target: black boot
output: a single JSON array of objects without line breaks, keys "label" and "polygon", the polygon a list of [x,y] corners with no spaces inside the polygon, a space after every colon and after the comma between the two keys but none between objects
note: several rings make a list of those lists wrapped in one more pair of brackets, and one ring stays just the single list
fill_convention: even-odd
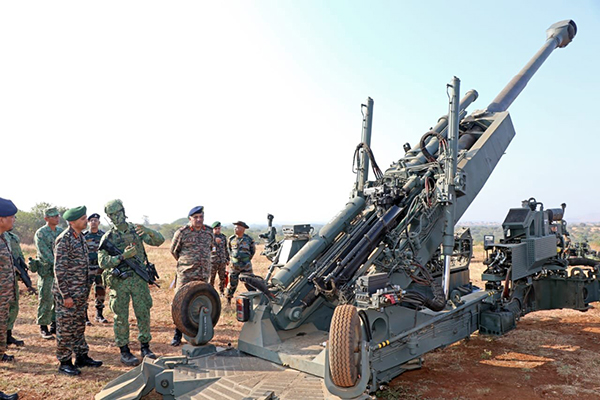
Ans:
[{"label": "black boot", "polygon": [[104,363],[101,361],[97,361],[88,356],[88,354],[86,354],[82,355],[76,356],[75,366],[76,368],[89,367],[99,367]]},{"label": "black boot", "polygon": [[51,325],[49,333],[52,334],[56,334],[56,323],[54,320],[51,324]]},{"label": "black boot", "polygon": [[95,318],[96,322],[103,323],[109,323],[109,322],[103,315],[103,309],[101,308],[97,308],[96,311],[96,316]]},{"label": "black boot", "polygon": [[85,318],[86,318],[85,325],[88,326],[93,326],[92,322],[90,321],[88,316],[86,311]]},{"label": "black boot", "polygon": [[149,347],[149,343],[141,343],[141,354],[142,358],[149,357],[147,358],[155,359],[157,358],[155,354],[151,351]]},{"label": "black boot", "polygon": [[24,341],[20,340],[17,339],[12,336],[12,330],[8,330],[7,333],[7,345],[11,345],[12,344],[18,347],[24,346]]},{"label": "black boot", "polygon": [[73,364],[71,359],[64,361],[60,361],[60,365],[58,371],[61,373],[72,376],[76,376],[81,374],[81,371],[75,366]]},{"label": "black boot", "polygon": [[121,362],[126,365],[129,366],[137,366],[140,362],[130,351],[128,344],[124,346],[120,347],[121,355]]},{"label": "black boot", "polygon": [[15,393],[11,395],[5,394],[5,393],[0,391],[0,400],[18,400],[18,395],[19,394]]},{"label": "black boot", "polygon": [[47,325],[40,325],[40,333],[42,338],[47,339],[47,340],[54,339],[54,337],[50,332],[48,329]]},{"label": "black boot", "polygon": [[177,328],[175,328],[175,331],[174,336],[170,344],[175,347],[180,345],[181,344],[182,336],[182,332]]},{"label": "black boot", "polygon": [[13,362],[14,360],[14,356],[5,354],[3,354],[1,358],[0,356],[0,362]]}]

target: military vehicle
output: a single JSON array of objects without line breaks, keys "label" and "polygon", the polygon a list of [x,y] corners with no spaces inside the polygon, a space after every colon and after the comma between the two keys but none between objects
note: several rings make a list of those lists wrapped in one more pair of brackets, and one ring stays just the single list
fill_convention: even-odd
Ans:
[{"label": "military vehicle", "polygon": [[[166,398],[360,398],[407,370],[418,368],[425,353],[463,339],[476,331],[499,336],[514,328],[521,315],[537,310],[557,308],[587,309],[590,303],[600,299],[599,270],[597,265],[568,272],[569,263],[557,251],[558,235],[552,230],[562,223],[564,208],[548,209],[532,198],[519,209],[511,209],[503,224],[505,236],[497,245],[491,237],[486,244],[488,252],[485,289],[472,287],[469,276],[470,240],[453,229],[490,176],[516,133],[507,110],[554,49],[567,46],[576,34],[576,24],[569,19],[550,26],[545,44],[485,109],[467,114],[466,110],[479,96],[471,89],[460,99],[460,80],[455,76],[447,86],[450,110],[421,139],[418,147],[404,146],[405,154],[383,173],[378,166],[370,146],[374,101],[369,98],[363,106],[362,138],[355,152],[354,164],[357,177],[346,206],[316,234],[306,225],[289,226],[266,279],[250,275],[240,278],[257,290],[243,293],[236,299],[237,319],[244,322],[238,342],[238,352],[213,350],[201,334],[217,322],[208,317],[221,308],[204,289],[197,291],[184,308],[173,312],[189,316],[190,325],[180,327],[197,346],[184,348],[184,357],[164,357],[154,362],[146,360],[139,368],[109,384],[96,398],[109,398],[125,387],[136,388],[138,396],[154,388]],[[370,166],[376,179],[367,180]]]}]

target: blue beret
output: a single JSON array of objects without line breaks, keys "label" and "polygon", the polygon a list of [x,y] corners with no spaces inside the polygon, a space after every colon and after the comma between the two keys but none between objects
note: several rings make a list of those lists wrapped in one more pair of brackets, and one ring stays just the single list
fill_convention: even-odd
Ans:
[{"label": "blue beret", "polygon": [[95,218],[100,219],[100,215],[96,213],[94,213],[89,216],[88,217],[88,221],[93,218]]},{"label": "blue beret", "polygon": [[73,221],[77,220],[83,216],[85,215],[87,210],[85,206],[81,206],[73,208],[72,208],[68,210],[63,214],[63,218],[68,221]]},{"label": "blue beret", "polygon": [[17,208],[11,200],[0,198],[0,217],[7,217],[12,216],[16,214],[18,210]]},{"label": "blue beret", "polygon": [[189,211],[188,217],[190,217],[195,214],[202,213],[203,211],[203,206],[197,206],[193,208]]}]

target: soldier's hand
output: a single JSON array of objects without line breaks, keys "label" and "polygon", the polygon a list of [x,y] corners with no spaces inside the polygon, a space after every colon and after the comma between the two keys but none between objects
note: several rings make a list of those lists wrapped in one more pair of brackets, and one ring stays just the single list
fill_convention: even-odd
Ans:
[{"label": "soldier's hand", "polygon": [[147,228],[146,228],[142,225],[137,224],[135,227],[136,232],[139,236],[143,236],[146,233],[150,234]]},{"label": "soldier's hand", "polygon": [[65,297],[63,303],[66,308],[72,308],[74,306],[74,302],[72,298],[68,297],[66,299]]},{"label": "soldier's hand", "polygon": [[123,253],[123,258],[126,259],[133,257],[137,254],[137,252],[136,248],[134,245],[130,245],[126,247]]}]

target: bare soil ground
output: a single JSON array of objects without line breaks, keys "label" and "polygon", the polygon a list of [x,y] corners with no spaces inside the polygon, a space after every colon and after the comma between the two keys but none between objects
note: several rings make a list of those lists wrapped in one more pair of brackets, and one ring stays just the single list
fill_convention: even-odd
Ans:
[{"label": "bare soil ground", "polygon": [[[377,394],[381,399],[483,399],[491,396],[511,399],[564,398],[591,399],[600,398],[600,311],[595,309],[585,313],[567,310],[539,312],[524,317],[519,323],[517,329],[502,337],[495,338],[479,335],[426,355],[423,369],[405,373],[392,382],[388,389]],[[16,363],[0,365],[0,391],[9,392],[19,391],[20,399],[90,399],[109,381],[130,370],[119,362],[119,349],[114,346],[112,324],[101,325],[97,323],[85,330],[91,357],[104,361],[104,366],[98,369],[84,369],[81,376],[73,378],[58,374],[55,353],[55,342],[42,339],[35,324],[37,299],[27,294],[21,284],[21,308],[14,332],[15,336],[25,341],[25,348],[10,347],[8,353],[15,355]],[[161,289],[151,287],[154,303],[152,311],[152,349],[158,356],[179,355],[181,350],[169,345],[174,330],[170,310],[173,291],[169,286],[175,275],[175,265],[166,243],[158,248],[148,248],[149,258],[158,265]],[[242,324],[236,321],[233,308],[224,307],[212,342],[220,346],[235,345]],[[130,313],[132,351],[140,355],[135,320],[132,309]],[[254,260],[255,272],[264,276],[269,263],[264,257],[257,255]],[[472,266],[472,278],[476,284],[482,270],[481,251],[477,251],[479,258]],[[33,246],[23,246],[27,256],[34,252]],[[105,315],[112,322],[112,315],[107,306]],[[153,392],[147,399],[160,399]],[[90,317],[93,312],[93,301],[90,301]]]}]

